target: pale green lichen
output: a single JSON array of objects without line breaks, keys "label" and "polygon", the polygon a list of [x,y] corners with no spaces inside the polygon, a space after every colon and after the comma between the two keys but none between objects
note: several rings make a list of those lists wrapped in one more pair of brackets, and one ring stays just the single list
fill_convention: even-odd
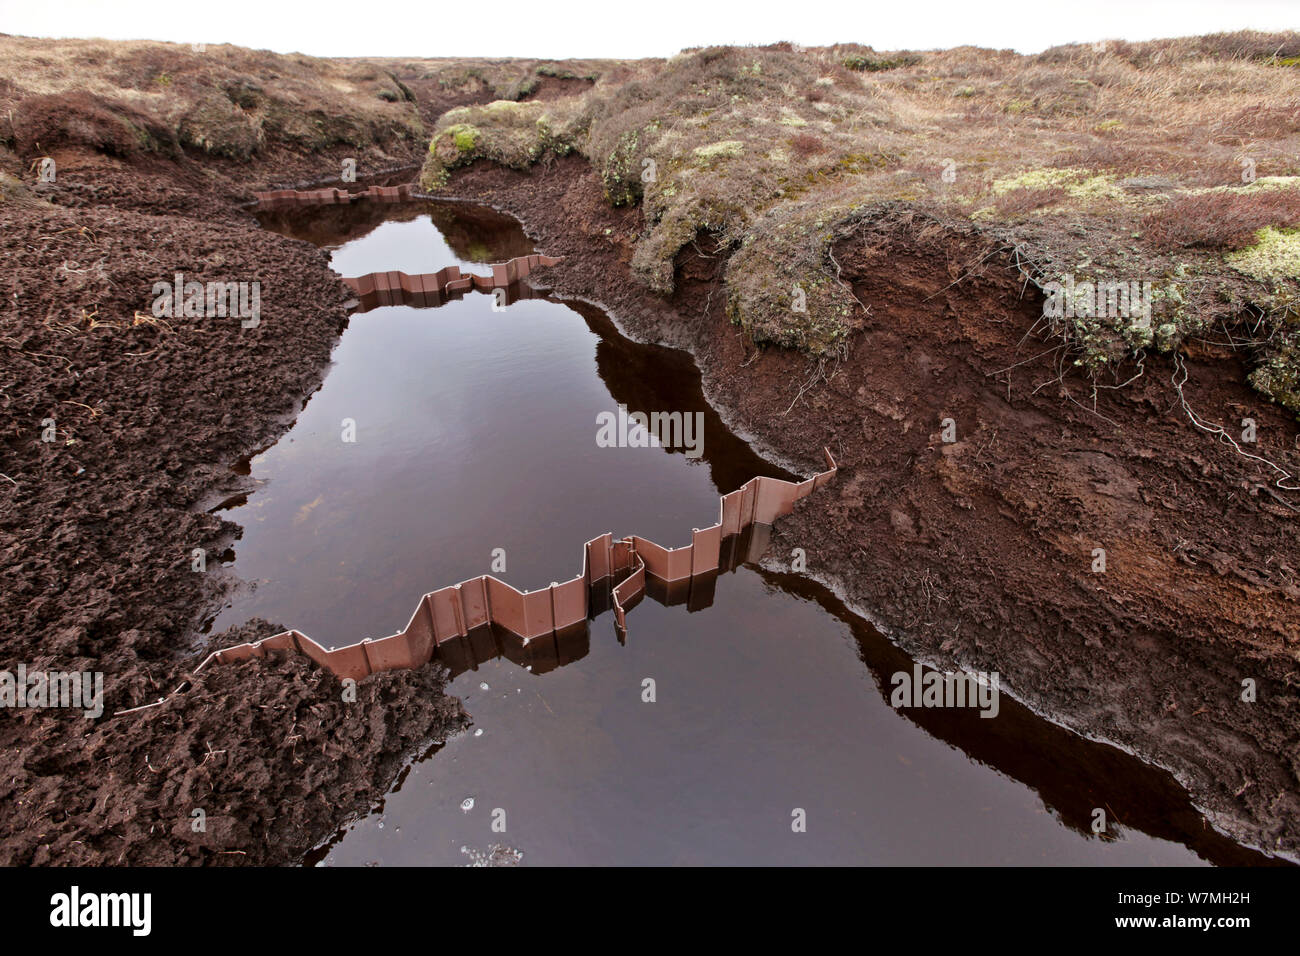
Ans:
[{"label": "pale green lichen", "polygon": [[1039,168],[1016,175],[995,180],[990,187],[993,194],[999,196],[1016,189],[1048,189],[1056,187],[1063,188],[1070,197],[1082,200],[1111,199],[1122,200],[1128,197],[1125,191],[1117,185],[1115,176],[1110,174],[1091,175],[1088,170],[1070,167],[1064,168]]},{"label": "pale green lichen", "polygon": [[1295,189],[1300,188],[1300,176],[1263,176],[1246,182],[1189,189],[1187,193],[1193,195],[1201,195],[1228,192],[1254,192],[1288,188]]},{"label": "pale green lichen", "polygon": [[1262,361],[1258,367],[1251,372],[1249,380],[1253,387],[1300,416],[1300,334],[1283,335],[1277,349]]},{"label": "pale green lichen", "polygon": [[743,154],[745,146],[744,141],[734,140],[726,140],[695,148],[692,152],[698,162],[707,164],[720,159],[737,157]]},{"label": "pale green lichen", "polygon": [[1256,233],[1257,242],[1251,246],[1226,256],[1227,262],[1243,274],[1262,280],[1300,279],[1300,229],[1278,229],[1269,226]]}]

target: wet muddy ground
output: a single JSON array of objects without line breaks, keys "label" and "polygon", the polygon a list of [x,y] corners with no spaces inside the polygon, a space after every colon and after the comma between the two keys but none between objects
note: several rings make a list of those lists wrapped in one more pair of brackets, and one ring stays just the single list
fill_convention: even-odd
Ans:
[{"label": "wet muddy ground", "polygon": [[[915,664],[819,584],[746,562],[683,603],[641,602],[622,645],[606,612],[585,632],[521,656],[504,637],[478,634],[471,658],[446,655],[473,726],[412,764],[377,808],[308,857],[328,865],[466,863],[502,845],[528,863],[1236,863],[1262,859],[1210,830],[1171,778],[1112,748],[1075,737],[1004,697],[991,720],[976,711],[890,707],[891,677]],[[540,587],[575,572],[579,542],[608,529],[677,544],[715,516],[717,497],[758,473],[785,477],[727,429],[703,397],[698,370],[685,353],[624,339],[598,308],[530,298],[495,311],[491,296],[473,293],[435,309],[388,307],[353,315],[334,350],[328,376],[284,437],[248,463],[254,489],[221,510],[244,528],[230,569],[247,581],[210,625],[214,632],[256,616],[285,621],[329,646],[384,635],[402,626],[419,593],[491,569],[494,548],[504,553],[497,575],[520,587]],[[419,272],[499,260],[532,251],[521,229],[479,207],[415,202],[401,207],[316,208],[262,216],[264,226],[329,248],[332,268],[345,276],[390,269]],[[699,412],[705,419],[704,456],[694,462],[678,449],[597,447],[596,414],[621,404],[633,409]],[[1104,838],[1091,831],[1097,806],[1110,816]],[[341,440],[343,419],[356,421],[356,442]],[[792,832],[792,813],[807,814],[807,832]],[[765,552],[765,536],[748,544],[754,562]]]}]

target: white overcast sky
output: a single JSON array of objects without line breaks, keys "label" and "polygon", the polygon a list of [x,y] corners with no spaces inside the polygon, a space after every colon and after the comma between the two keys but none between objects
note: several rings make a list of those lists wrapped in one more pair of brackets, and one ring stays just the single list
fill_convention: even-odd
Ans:
[{"label": "white overcast sky", "polygon": [[1055,44],[1117,38],[1135,40],[1245,29],[1300,29],[1300,0],[1084,0],[925,2],[921,0],[792,0],[740,3],[717,0],[483,0],[460,4],[441,0],[360,2],[237,0],[0,0],[0,33],[45,37],[140,38],[183,42],[230,43],[253,48],[327,56],[435,56],[630,57],[671,55],[684,47],[717,44],[754,44],[788,40],[808,46],[857,41],[881,49],[934,49],[966,44],[1034,53]]}]

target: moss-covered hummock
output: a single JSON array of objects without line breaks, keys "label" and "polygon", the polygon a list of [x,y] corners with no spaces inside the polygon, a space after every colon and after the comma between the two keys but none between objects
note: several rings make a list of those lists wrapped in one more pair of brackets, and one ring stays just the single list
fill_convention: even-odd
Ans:
[{"label": "moss-covered hummock", "polygon": [[538,102],[519,102],[500,100],[485,105],[453,109],[440,118],[429,145],[429,154],[421,175],[422,187],[429,190],[441,188],[451,170],[468,165],[478,159],[486,159],[515,169],[526,169],[547,155],[562,156],[573,150],[579,129],[571,124],[578,118],[575,113],[551,109],[553,104]]}]

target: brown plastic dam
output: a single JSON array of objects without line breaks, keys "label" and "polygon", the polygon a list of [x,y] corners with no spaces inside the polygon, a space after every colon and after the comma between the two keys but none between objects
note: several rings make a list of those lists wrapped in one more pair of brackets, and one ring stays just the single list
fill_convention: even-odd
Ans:
[{"label": "brown plastic dam", "polygon": [[552,257],[539,254],[532,254],[492,265],[492,276],[462,273],[457,265],[448,266],[434,273],[410,274],[399,271],[375,272],[342,281],[359,296],[360,306],[354,311],[363,312],[382,306],[399,305],[425,307],[443,305],[449,298],[470,291],[491,291],[499,289],[507,293],[506,305],[518,298],[529,297],[526,288],[520,284],[537,268],[554,266],[562,261],[562,257]]},{"label": "brown plastic dam", "polygon": [[[704,529],[693,529],[691,544],[671,549],[639,536],[616,539],[608,532],[585,543],[582,572],[570,580],[533,591],[521,591],[488,574],[424,594],[405,628],[395,634],[328,650],[303,633],[292,629],[256,642],[241,644],[210,653],[194,671],[195,675],[214,664],[264,657],[273,652],[301,653],[341,679],[358,680],[377,672],[423,666],[436,656],[441,645],[464,638],[488,625],[525,641],[566,632],[586,621],[593,610],[603,610],[608,593],[620,637],[626,633],[626,614],[650,588],[670,592],[697,579],[716,575],[722,564],[723,543],[756,526],[767,526],[793,510],[794,504],[834,478],[838,467],[828,447],[824,453],[828,469],[798,483],[760,475],[720,499],[720,521]],[[121,713],[135,712],[167,702],[163,700]]]},{"label": "brown plastic dam", "polygon": [[351,192],[337,188],[330,188],[304,191],[287,189],[253,193],[258,211],[309,205],[334,204],[347,204],[355,201],[404,202],[413,199],[414,187],[411,183],[397,186],[371,186],[361,191]]}]

